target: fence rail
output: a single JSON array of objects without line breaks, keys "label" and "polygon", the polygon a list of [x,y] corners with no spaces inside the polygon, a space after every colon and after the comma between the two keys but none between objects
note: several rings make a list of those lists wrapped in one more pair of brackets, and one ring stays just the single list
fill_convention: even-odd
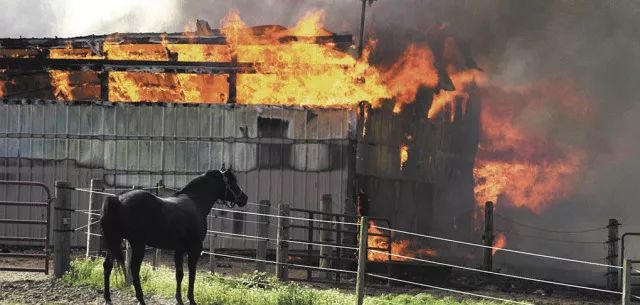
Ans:
[{"label": "fence rail", "polygon": [[45,194],[45,201],[38,202],[26,201],[0,201],[0,206],[26,206],[45,209],[45,214],[44,219],[37,220],[31,219],[0,219],[0,223],[20,225],[32,225],[45,226],[45,237],[0,236],[0,241],[24,241],[37,242],[43,244],[43,253],[35,254],[13,253],[1,253],[0,257],[35,258],[44,259],[44,268],[0,267],[0,270],[9,271],[36,272],[43,272],[48,275],[49,269],[49,250],[50,228],[50,206],[53,198],[49,189],[45,184],[33,181],[20,181],[0,180],[0,185],[27,186],[40,188]]},{"label": "fence rail", "polygon": [[[321,198],[323,211],[316,211],[300,209],[291,209],[285,204],[278,205],[278,214],[272,214],[270,210],[271,204],[267,201],[251,204],[258,207],[258,212],[252,212],[226,209],[212,208],[213,211],[226,211],[254,216],[256,220],[239,219],[242,221],[250,221],[261,226],[256,235],[212,230],[207,231],[210,238],[217,236],[228,238],[251,240],[257,243],[255,258],[225,253],[215,250],[211,242],[209,250],[203,253],[209,255],[211,271],[215,266],[215,257],[255,262],[257,270],[263,270],[266,264],[276,265],[276,274],[280,280],[313,280],[312,272],[320,272],[325,280],[330,279],[329,274],[335,274],[335,283],[340,282],[342,274],[356,275],[356,297],[358,304],[362,304],[364,297],[365,276],[372,277],[389,282],[395,282],[509,303],[530,304],[522,301],[505,299],[446,288],[393,277],[391,272],[386,276],[366,271],[367,255],[371,253],[385,255],[390,263],[395,258],[431,265],[439,265],[468,271],[485,273],[494,276],[510,278],[622,296],[624,305],[636,297],[631,294],[632,283],[630,279],[640,274],[632,265],[640,262],[626,259],[622,267],[517,250],[507,249],[511,253],[542,258],[610,268],[623,269],[622,291],[585,286],[514,275],[479,269],[392,253],[390,247],[384,248],[369,245],[369,231],[376,229],[384,233],[371,232],[372,237],[387,238],[387,246],[391,245],[391,233],[408,235],[414,238],[434,239],[450,243],[495,250],[506,250],[490,246],[395,229],[387,221],[385,226],[380,225],[385,219],[378,219],[376,224],[371,223],[366,217],[359,218],[330,212],[331,199],[329,195]],[[71,213],[83,213],[92,221],[98,214],[94,204],[85,210],[77,210],[69,208],[70,192],[75,191],[101,195],[102,190],[96,190],[100,183],[93,183],[90,189],[75,188],[64,182],[56,182],[55,226],[53,230],[56,235],[55,249],[57,254],[54,261],[55,268],[54,275],[60,276],[69,269],[69,235],[73,232],[81,232],[87,235],[87,248],[91,247],[93,237],[101,237],[92,230],[95,220],[82,227],[70,228],[69,218]],[[290,238],[289,230],[304,230],[310,233],[307,240]],[[288,269],[299,269],[307,271],[307,277],[303,279],[289,278]],[[268,259],[266,248],[267,243],[276,245],[276,255],[275,260]],[[268,229],[273,219],[277,220],[278,233],[276,238],[268,235]],[[48,259],[48,247],[43,254],[22,254],[22,257],[41,258]],[[297,253],[289,249],[289,244],[299,244],[307,247]],[[301,257],[304,264],[291,262],[290,255]],[[357,263],[357,272],[343,263]],[[48,241],[48,236],[44,238],[33,238],[33,241]],[[161,186],[145,188],[157,191]],[[95,257],[91,252],[87,251],[87,257]],[[39,271],[26,268],[19,268],[25,271]],[[27,202],[27,204],[40,204],[44,202]],[[17,239],[21,237],[2,237],[6,239]],[[52,201],[48,191],[47,203]],[[1,254],[0,257],[7,257],[13,254]],[[291,225],[291,220],[302,224]],[[356,238],[355,232],[355,228],[360,230]]]}]

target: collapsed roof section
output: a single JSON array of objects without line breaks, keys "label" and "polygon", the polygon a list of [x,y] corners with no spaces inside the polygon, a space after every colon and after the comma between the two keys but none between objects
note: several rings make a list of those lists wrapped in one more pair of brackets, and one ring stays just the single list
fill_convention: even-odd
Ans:
[{"label": "collapsed roof section", "polygon": [[[282,48],[298,48],[302,45],[315,45],[335,53],[337,58],[348,57],[353,45],[352,35],[339,35],[323,29],[318,32],[319,36],[300,36],[285,27],[272,25],[251,27],[242,30],[242,36],[253,38],[249,40],[238,39],[232,42],[218,29],[211,29],[206,21],[197,20],[197,31],[180,33],[119,33],[68,38],[10,38],[0,39],[0,97],[11,98],[35,98],[67,100],[146,101],[223,103],[238,101],[237,88],[242,87],[251,92],[257,90],[250,85],[256,77],[246,76],[238,84],[238,74],[263,74],[263,79],[273,79],[268,74],[275,73],[274,68],[285,68],[271,64],[268,58],[273,55],[280,55]],[[251,98],[251,94],[240,95],[241,99]]]}]

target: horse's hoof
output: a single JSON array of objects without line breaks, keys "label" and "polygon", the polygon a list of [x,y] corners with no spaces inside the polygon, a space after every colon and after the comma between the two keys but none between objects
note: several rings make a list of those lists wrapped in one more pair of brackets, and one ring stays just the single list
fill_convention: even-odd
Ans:
[{"label": "horse's hoof", "polygon": [[105,301],[103,305],[112,305],[112,302],[110,301]]}]

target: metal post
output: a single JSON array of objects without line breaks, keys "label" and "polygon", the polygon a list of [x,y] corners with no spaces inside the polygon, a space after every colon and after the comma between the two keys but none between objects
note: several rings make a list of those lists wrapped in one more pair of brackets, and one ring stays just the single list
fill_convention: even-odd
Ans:
[{"label": "metal post", "polygon": [[[309,242],[313,242],[314,240],[314,223],[313,219],[315,219],[315,213],[313,212],[308,212],[308,214],[307,218],[309,219],[308,223],[307,236],[307,241]],[[313,261],[313,245],[308,243],[307,248],[307,265],[311,266]],[[308,270],[307,268],[307,280],[312,280],[313,271],[310,267]]]},{"label": "metal post", "polygon": [[281,281],[288,281],[288,267],[287,265],[288,261],[289,243],[288,245],[290,222],[289,217],[289,205],[284,204],[280,204],[278,212],[279,217],[278,220],[277,248],[276,257],[277,264],[276,265],[276,274],[277,278]]},{"label": "metal post", "polygon": [[359,239],[358,250],[358,263],[356,285],[356,305],[363,305],[366,268],[367,257],[368,247],[368,216],[362,216],[360,223]]},{"label": "metal post", "polygon": [[[336,240],[340,245],[344,245],[342,242],[342,232],[343,228],[342,224],[336,223]],[[344,266],[343,261],[340,259],[343,257],[342,248],[337,248],[336,251],[336,259],[337,257],[336,263],[340,265],[337,267],[341,269],[345,267]],[[335,279],[338,284],[341,280],[341,273],[336,271],[335,275]],[[338,221],[346,222],[346,219],[342,218],[339,217],[341,216],[335,216],[335,220]]]},{"label": "metal post", "polygon": [[71,228],[71,203],[70,184],[66,182],[56,181],[55,186],[54,224],[54,278],[61,278],[65,272],[70,271],[70,254]]},{"label": "metal post", "polygon": [[623,283],[622,290],[622,305],[631,305],[631,283],[632,261],[629,259],[625,259],[623,263],[623,267],[622,272],[623,270],[622,283]]},{"label": "metal post", "polygon": [[[218,236],[214,233],[209,233],[209,252],[211,253],[209,256],[209,271],[214,274],[216,265],[214,252],[215,250],[215,237]],[[216,216],[209,216],[209,230],[212,230],[214,225],[215,217]]]},{"label": "metal post", "polygon": [[[616,263],[618,256],[618,243],[619,239],[618,232],[618,228],[620,224],[616,219],[609,219],[608,227],[608,239],[607,243],[608,247],[607,264],[612,266],[616,265]],[[618,272],[617,268],[609,267],[607,271],[607,285],[608,289],[613,290],[617,290],[619,285],[618,280]]]},{"label": "metal post", "polygon": [[85,254],[85,258],[88,258],[92,252],[97,252],[100,245],[100,237],[94,234],[99,231],[99,224],[90,224],[97,220],[98,217],[94,216],[94,214],[98,214],[93,210],[97,211],[100,206],[100,204],[103,200],[103,195],[97,194],[92,191],[104,191],[103,181],[98,179],[91,179],[90,188],[91,192],[89,196],[89,200],[87,218],[86,250]]},{"label": "metal post", "polygon": [[[321,215],[321,219],[328,221],[332,220],[332,217],[327,214],[331,214],[332,210],[332,198],[331,194],[326,194],[322,196],[320,204],[320,209],[324,214]],[[331,268],[331,261],[328,257],[332,256],[333,249],[331,247],[321,246],[320,249],[320,255],[319,266],[322,268]],[[320,243],[333,243],[334,241],[332,237],[332,223],[324,222],[320,225],[322,229],[320,232]],[[323,272],[324,278],[328,280],[330,277],[330,272]]]},{"label": "metal post", "polygon": [[[619,265],[622,269],[623,266],[624,260],[626,258],[625,255],[625,243],[626,237],[631,236],[640,236],[640,233],[628,232],[627,232],[623,234],[622,235],[620,239],[621,244],[620,247],[620,260]],[[618,225],[621,225],[619,222]],[[620,276],[622,275],[620,272]]]},{"label": "metal post", "polygon": [[[485,203],[485,228],[483,236],[483,240],[484,246],[491,247],[493,246],[494,239],[493,230],[493,202],[489,201]],[[484,248],[484,266],[485,270],[491,271],[492,269],[493,248]]]},{"label": "metal post", "polygon": [[[260,260],[262,261],[256,261],[256,270],[260,272],[264,272],[266,267],[265,261],[267,257],[267,241],[269,230],[269,217],[260,215],[257,218],[259,223],[257,225],[257,236],[265,239],[257,240],[256,253],[256,259]],[[258,209],[258,213],[267,215],[270,214],[270,200],[261,200]]]}]

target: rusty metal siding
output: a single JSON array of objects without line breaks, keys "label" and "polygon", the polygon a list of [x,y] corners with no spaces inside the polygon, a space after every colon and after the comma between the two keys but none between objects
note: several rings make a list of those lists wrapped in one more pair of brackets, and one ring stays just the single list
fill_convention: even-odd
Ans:
[{"label": "rusty metal siding", "polygon": [[[25,100],[0,102],[0,179],[36,180],[52,186],[55,180],[63,180],[80,187],[88,187],[92,177],[104,180],[108,188],[120,188],[135,185],[152,186],[162,178],[168,187],[180,188],[195,176],[209,169],[217,169],[223,164],[232,165],[251,202],[267,199],[271,201],[273,214],[281,202],[297,208],[318,209],[322,194],[333,194],[335,212],[345,212],[345,202],[351,198],[347,195],[348,159],[356,157],[348,154],[348,147],[355,139],[355,112],[351,109],[317,109],[269,106],[198,104],[147,104],[69,103]],[[255,224],[216,219],[214,229],[255,235]],[[36,199],[36,194],[9,186],[0,186],[0,199]],[[40,232],[33,228],[0,225],[0,235],[32,237]],[[7,218],[30,218],[35,212],[29,208],[0,207],[0,214]],[[218,238],[219,246],[235,248],[254,248],[253,242]],[[87,209],[89,197],[87,193],[72,192],[72,208]],[[260,132],[259,117],[266,122],[287,121],[266,132]],[[85,214],[73,213],[73,227],[85,225],[88,219]],[[71,245],[82,247],[85,243],[84,233],[74,233]],[[237,214],[221,213],[223,217],[256,220],[253,216]],[[256,211],[256,206],[247,206],[247,211]],[[262,133],[269,137],[258,137]]]}]

